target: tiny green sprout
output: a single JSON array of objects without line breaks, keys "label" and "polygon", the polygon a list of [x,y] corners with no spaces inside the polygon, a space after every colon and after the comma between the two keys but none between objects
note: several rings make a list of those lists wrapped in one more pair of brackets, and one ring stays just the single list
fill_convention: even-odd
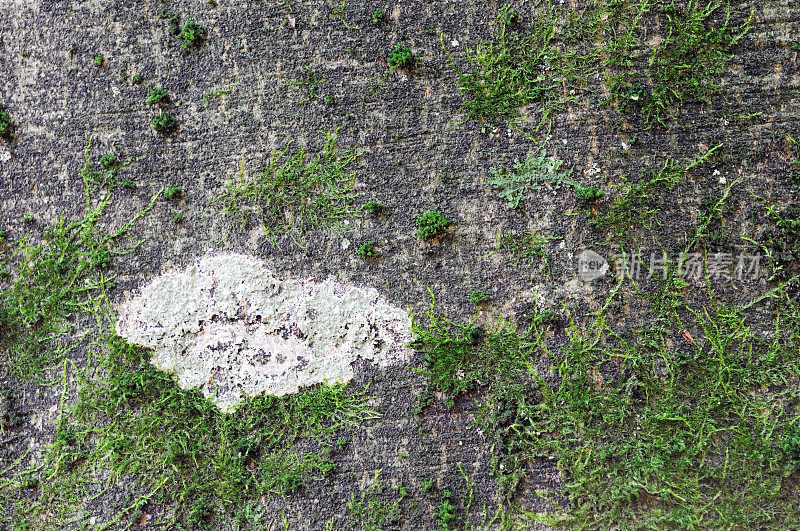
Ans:
[{"label": "tiny green sprout", "polygon": [[120,181],[120,185],[126,188],[131,189],[135,189],[136,187],[135,182],[134,184],[131,180],[125,179],[124,179]]},{"label": "tiny green sprout", "polygon": [[135,74],[132,78],[131,80],[133,84],[138,85],[142,84],[143,82],[143,77],[139,74]]},{"label": "tiny green sprout", "polygon": [[194,46],[199,46],[207,37],[207,31],[203,26],[199,25],[192,20],[189,20],[177,36],[177,37],[185,42],[181,46],[181,50],[185,51]]},{"label": "tiny green sprout", "polygon": [[174,199],[179,198],[182,193],[182,189],[179,187],[175,187],[168,185],[164,192],[164,200],[170,200]]},{"label": "tiny green sprout", "polygon": [[374,201],[370,201],[365,204],[364,209],[368,214],[374,215],[378,215],[382,213],[385,209],[385,205]]},{"label": "tiny green sprout", "polygon": [[418,237],[423,240],[427,240],[444,233],[448,226],[452,225],[452,220],[445,217],[438,211],[430,211],[421,215],[417,220],[418,230]]},{"label": "tiny green sprout", "polygon": [[796,43],[792,43],[791,46],[792,50],[796,51],[800,51],[800,42],[794,42]]},{"label": "tiny green sprout", "polygon": [[429,492],[433,489],[434,483],[434,479],[426,479],[428,480],[423,480],[421,484],[424,492]]},{"label": "tiny green sprout", "polygon": [[481,305],[490,299],[488,295],[483,292],[479,290],[475,290],[477,291],[472,292],[470,296],[470,302],[476,307]]},{"label": "tiny green sprout", "polygon": [[151,125],[158,132],[167,133],[173,130],[177,127],[178,123],[177,119],[169,113],[164,112],[159,115],[153,118]]},{"label": "tiny green sprout", "polygon": [[24,216],[23,221],[25,223],[33,223],[36,221],[34,215],[29,213]]},{"label": "tiny green sprout", "polygon": [[217,0],[207,0],[207,3],[210,7],[215,8],[219,5],[218,4]]},{"label": "tiny green sprout", "polygon": [[589,187],[579,187],[576,191],[577,196],[585,203],[590,203],[596,201],[601,198],[605,196],[605,192],[594,186]]},{"label": "tiny green sprout", "polygon": [[170,14],[169,13],[165,15],[167,19],[169,26],[169,33],[174,36],[179,36],[181,32],[180,23],[180,15],[174,13]]},{"label": "tiny green sprout", "polygon": [[387,59],[387,61],[391,69],[402,68],[407,69],[413,67],[417,60],[411,49],[400,43],[398,43],[395,49],[391,51]]},{"label": "tiny green sprout", "polygon": [[179,224],[183,223],[184,219],[183,215],[179,212],[175,210],[171,210],[172,216],[173,216],[171,220],[173,222],[177,224]]},{"label": "tiny green sprout", "polygon": [[358,256],[365,259],[377,257],[382,254],[376,249],[376,244],[371,241],[367,241],[360,246],[357,252]]},{"label": "tiny green sprout", "polygon": [[2,102],[0,102],[0,138],[8,139],[9,140],[13,138],[13,126],[10,119],[9,115],[4,111],[4,107]]},{"label": "tiny green sprout", "polygon": [[94,60],[94,65],[98,67],[102,67],[103,65],[105,60],[103,55],[101,54],[97,54]]},{"label": "tiny green sprout", "polygon": [[336,104],[336,98],[333,94],[329,94],[324,97],[325,104],[326,103],[332,105]]},{"label": "tiny green sprout", "polygon": [[557,313],[551,310],[547,310],[542,312],[535,317],[533,321],[536,325],[543,327],[548,327],[555,326],[559,321]]},{"label": "tiny green sprout", "polygon": [[7,233],[5,230],[1,229],[0,230],[0,243],[4,243],[6,241],[7,237]]},{"label": "tiny green sprout", "polygon": [[783,441],[783,450],[785,454],[795,459],[800,459],[800,422],[796,421],[794,423],[786,428]]},{"label": "tiny green sprout", "polygon": [[99,163],[102,168],[108,170],[112,169],[117,166],[118,162],[116,156],[112,154],[106,154],[101,157]]},{"label": "tiny green sprout", "polygon": [[382,9],[378,9],[372,13],[371,21],[372,19],[372,24],[380,26],[386,23],[386,12]]},{"label": "tiny green sprout", "polygon": [[146,104],[150,105],[169,101],[169,97],[168,93],[165,89],[153,87],[150,87],[149,91],[149,95],[146,100]]}]

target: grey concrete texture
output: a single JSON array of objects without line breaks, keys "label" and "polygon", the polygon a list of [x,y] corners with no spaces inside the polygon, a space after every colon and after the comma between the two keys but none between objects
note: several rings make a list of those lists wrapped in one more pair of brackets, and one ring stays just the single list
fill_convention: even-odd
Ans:
[{"label": "grey concrete texture", "polygon": [[[117,228],[146,206],[161,186],[178,186],[184,191],[177,202],[161,202],[133,228],[132,237],[143,241],[136,252],[115,261],[116,287],[109,297],[118,305],[164,271],[183,268],[205,256],[232,252],[260,258],[270,270],[297,278],[312,277],[376,289],[392,304],[421,315],[430,306],[429,288],[440,310],[454,320],[468,321],[477,314],[468,294],[480,288],[492,298],[476,317],[491,326],[502,316],[516,323],[536,303],[557,311],[564,305],[581,317],[600,307],[615,282],[579,283],[576,257],[584,247],[606,244],[606,236],[580,217],[563,215],[578,209],[574,196],[546,187],[526,199],[523,211],[513,211],[485,181],[492,169],[533,153],[537,146],[519,132],[466,120],[459,111],[464,100],[442,46],[460,53],[491,35],[497,2],[347,2],[344,21],[335,15],[340,3],[219,0],[217,7],[199,1],[0,0],[0,98],[16,127],[13,141],[0,141],[0,224],[15,240],[32,230],[22,219],[32,213],[38,221],[31,238],[61,216],[78,217],[84,212],[83,149],[94,136],[94,154],[115,153],[120,160],[135,159],[119,175],[136,183],[136,190],[118,189],[105,224]],[[600,105],[602,90],[585,94],[586,105],[570,105],[555,118],[547,147],[583,183],[601,183],[607,189],[671,159],[689,162],[711,147],[724,142],[725,158],[715,167],[729,182],[740,177],[743,187],[733,191],[731,234],[755,234],[767,221],[748,189],[780,205],[796,198],[798,188],[788,185],[785,134],[800,134],[800,53],[788,47],[800,37],[800,9],[790,0],[735,2],[737,10],[754,13],[754,23],[725,74],[723,96],[713,105],[687,104],[674,128],[645,128],[641,120]],[[459,463],[474,483],[477,513],[493,514],[499,504],[487,441],[472,424],[480,393],[461,397],[450,410],[439,397],[423,417],[412,410],[426,383],[417,358],[406,365],[381,369],[366,363],[355,366],[355,387],[369,386],[381,418],[357,428],[332,484],[312,485],[298,496],[269,500],[266,513],[274,528],[323,529],[330,517],[346,520],[351,494],[367,489],[377,470],[386,481],[419,487],[421,477],[435,477],[442,488],[463,489]],[[291,141],[313,153],[324,145],[324,132],[339,129],[339,145],[364,152],[354,166],[358,196],[386,204],[385,214],[351,220],[345,233],[317,231],[302,236],[303,249],[288,239],[273,247],[256,227],[243,233],[234,231],[213,200],[242,166],[255,171]],[[32,461],[52,442],[60,397],[59,387],[44,388],[7,377],[2,386],[13,390],[15,415],[22,420],[0,450],[3,463],[11,463],[30,448]],[[637,245],[678,251],[693,229],[702,197],[725,190],[717,174],[692,171],[664,202],[660,231],[640,233]],[[548,245],[551,274],[534,267],[515,267],[507,255],[494,252],[499,232],[530,230],[554,239]],[[562,479],[552,461],[533,462],[516,500],[523,509],[536,513],[558,510],[535,493],[546,492],[558,499]],[[161,12],[175,12],[208,28],[208,41],[184,54]],[[446,235],[427,242],[417,238],[416,217],[434,208],[455,221]],[[383,59],[401,41],[420,58],[414,70],[387,72]],[[97,522],[126,499],[128,486],[121,484],[90,504]],[[298,85],[308,66],[326,78],[319,91],[336,96],[334,105],[311,97]],[[718,294],[740,302],[765,288],[764,280],[719,285]],[[418,506],[397,525],[412,529],[433,529],[435,507]],[[154,132],[149,123],[163,109],[178,117],[179,128],[169,136]],[[171,102],[150,107],[145,102],[149,85],[167,89]],[[376,241],[381,258],[362,260],[354,249],[366,240]],[[633,303],[618,316],[632,326],[647,313]],[[371,25],[371,13],[386,8],[388,24]],[[520,12],[533,11],[533,3],[519,2]],[[185,222],[174,224],[172,210],[182,213]],[[230,93],[204,101],[212,90]],[[133,75],[143,76],[142,85],[131,83]],[[70,353],[79,362],[85,350]]]}]

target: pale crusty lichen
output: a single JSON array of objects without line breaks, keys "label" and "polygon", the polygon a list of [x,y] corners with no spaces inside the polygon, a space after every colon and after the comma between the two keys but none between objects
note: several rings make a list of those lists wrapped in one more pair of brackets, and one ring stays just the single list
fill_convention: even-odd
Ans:
[{"label": "pale crusty lichen", "polygon": [[184,271],[165,273],[141,290],[141,294],[122,305],[116,333],[132,343],[153,349],[152,361],[159,369],[174,373],[182,388],[198,388],[224,411],[229,411],[246,397],[264,393],[279,395],[297,392],[300,388],[325,381],[329,383],[348,382],[353,376],[352,363],[360,358],[385,366],[408,359],[410,352],[406,346],[411,339],[411,318],[408,312],[386,303],[375,289],[354,287],[330,281],[279,279],[258,260],[240,255],[221,255],[203,259]]}]

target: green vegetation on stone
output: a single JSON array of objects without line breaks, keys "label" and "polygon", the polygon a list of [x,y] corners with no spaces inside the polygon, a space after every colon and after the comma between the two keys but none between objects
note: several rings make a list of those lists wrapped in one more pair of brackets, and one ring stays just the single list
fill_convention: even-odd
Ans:
[{"label": "green vegetation on stone", "polygon": [[421,215],[417,220],[418,232],[418,237],[423,240],[428,240],[446,232],[446,229],[452,224],[452,220],[445,217],[438,211],[430,211]]},{"label": "green vegetation on stone", "polygon": [[207,37],[207,31],[203,26],[199,25],[192,20],[189,20],[180,31],[177,35],[178,38],[184,41],[181,46],[181,50],[186,51],[191,47],[198,47]]},{"label": "green vegetation on stone", "polygon": [[380,215],[385,209],[385,205],[381,203],[374,201],[368,201],[364,207],[364,211],[372,215]]},{"label": "green vegetation on stone", "polygon": [[571,178],[572,170],[562,170],[563,162],[548,156],[545,149],[541,148],[534,154],[527,157],[523,163],[518,158],[515,162],[513,171],[503,167],[490,169],[493,176],[486,182],[499,190],[500,197],[506,200],[512,209],[522,208],[526,195],[530,192],[539,189],[543,182],[551,183],[556,188],[566,185],[575,186]]},{"label": "green vegetation on stone", "polygon": [[367,241],[360,246],[357,251],[358,256],[364,259],[378,257],[382,254],[377,250],[376,245],[373,241]]},{"label": "green vegetation on stone", "polygon": [[173,115],[168,112],[162,112],[162,113],[154,117],[151,123],[151,125],[157,132],[166,134],[174,130],[178,125],[178,120]]},{"label": "green vegetation on stone", "polygon": [[111,203],[110,193],[97,203],[93,199],[93,194],[101,185],[113,190],[110,182],[111,170],[93,171],[90,157],[91,139],[85,150],[85,165],[81,172],[86,191],[86,212],[82,218],[70,220],[63,217],[46,230],[42,244],[31,244],[25,239],[10,243],[0,253],[11,252],[19,256],[12,285],[0,292],[0,356],[4,369],[21,378],[28,380],[41,380],[45,369],[51,366],[63,356],[68,347],[63,341],[69,331],[71,318],[76,314],[98,312],[113,281],[113,276],[107,271],[114,257],[131,252],[136,245],[126,248],[122,245],[126,234],[137,220],[152,207],[154,202],[114,232],[102,232],[99,222]]},{"label": "green vegetation on stone", "polygon": [[275,246],[283,236],[290,236],[295,242],[308,231],[321,229],[339,232],[345,228],[344,221],[361,215],[361,208],[356,202],[358,197],[355,191],[355,173],[349,169],[359,155],[355,150],[340,150],[337,145],[337,133],[327,133],[325,145],[320,153],[311,158],[305,149],[289,155],[289,145],[282,153],[274,153],[268,165],[262,169],[249,174],[243,166],[238,176],[230,180],[224,192],[212,201],[221,203],[224,214],[230,217],[237,228],[246,229],[252,221],[262,224],[266,238]]},{"label": "green vegetation on stone", "polygon": [[[797,450],[799,420],[793,383],[800,372],[800,308],[785,286],[760,299],[773,306],[771,322],[760,324],[757,315],[711,300],[705,308],[692,308],[682,301],[686,285],[673,271],[654,293],[644,295],[652,301],[653,311],[645,321],[631,328],[620,328],[608,318],[619,297],[619,286],[583,326],[570,316],[565,338],[550,338],[545,329],[545,313],[537,310],[527,331],[502,322],[484,334],[477,323],[458,325],[429,310],[425,324],[415,318],[415,347],[425,355],[421,371],[429,376],[429,386],[453,398],[478,388],[484,391],[476,421],[492,449],[492,465],[502,498],[512,500],[529,471],[529,463],[542,458],[554,460],[565,480],[563,490],[571,502],[565,512],[539,518],[545,523],[570,528],[644,527],[653,528],[782,528],[800,519],[798,492],[790,486],[800,467]],[[691,342],[680,335],[686,328],[696,331]]]},{"label": "green vegetation on stone", "polygon": [[4,110],[4,106],[2,102],[0,102],[0,138],[8,140],[12,139],[14,135],[12,122],[8,113]]},{"label": "green vegetation on stone", "polygon": [[414,54],[411,49],[400,43],[398,43],[394,50],[390,52],[387,58],[387,63],[391,69],[408,69],[413,67],[417,63],[417,58]]},{"label": "green vegetation on stone", "polygon": [[149,105],[160,103],[169,102],[169,94],[165,89],[153,87],[150,87],[148,96],[145,102]]},{"label": "green vegetation on stone", "polygon": [[46,466],[39,471],[41,511],[46,509],[62,522],[80,518],[94,484],[106,489],[122,479],[141,486],[137,495],[118,507],[118,513],[102,515],[108,525],[125,525],[135,522],[140,510],[150,502],[171,505],[172,525],[210,524],[222,517],[245,523],[246,508],[258,507],[260,499],[292,495],[304,489],[307,484],[328,478],[337,469],[332,457],[341,449],[337,443],[353,424],[378,416],[368,406],[369,396],[362,392],[350,392],[342,385],[312,387],[286,397],[262,396],[248,399],[232,413],[222,413],[197,390],[180,389],[173,377],[151,366],[148,352],[112,335],[93,351],[91,368],[80,369],[77,401],[62,413],[55,442],[47,454]]},{"label": "green vegetation on stone", "polygon": [[470,294],[470,300],[471,304],[477,307],[488,301],[490,299],[489,295],[480,290],[476,290]]}]

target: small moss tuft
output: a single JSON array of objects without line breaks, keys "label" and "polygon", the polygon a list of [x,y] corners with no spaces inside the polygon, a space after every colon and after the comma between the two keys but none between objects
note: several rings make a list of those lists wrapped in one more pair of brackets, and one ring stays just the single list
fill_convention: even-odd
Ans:
[{"label": "small moss tuft", "polygon": [[178,123],[177,119],[171,114],[167,112],[164,112],[159,115],[153,118],[151,125],[157,132],[164,133],[168,133],[172,131],[177,127]]},{"label": "small moss tuft", "polygon": [[417,221],[419,238],[423,240],[427,240],[432,238],[445,232],[448,226],[452,225],[452,220],[445,217],[438,211],[429,211],[420,216]]},{"label": "small moss tuft", "polygon": [[207,31],[203,26],[199,25],[192,20],[189,20],[177,36],[177,37],[185,42],[181,46],[181,50],[186,51],[191,47],[198,46],[207,38]]},{"label": "small moss tuft", "polygon": [[389,55],[387,61],[392,70],[398,68],[407,69],[411,68],[417,63],[417,58],[413,53],[411,49],[398,42],[396,47]]},{"label": "small moss tuft", "polygon": [[472,292],[470,296],[470,303],[477,307],[481,305],[490,299],[490,297],[482,291],[478,290]]},{"label": "small moss tuft", "polygon": [[167,102],[169,101],[169,97],[168,93],[165,89],[153,87],[150,87],[149,94],[146,101],[147,104],[150,105]]},{"label": "small moss tuft", "polygon": [[365,204],[364,209],[368,214],[374,215],[378,215],[382,213],[385,209],[385,205],[374,201],[370,201]]},{"label": "small moss tuft", "polygon": [[377,257],[381,256],[381,254],[376,248],[376,244],[372,241],[367,241],[360,246],[357,252],[360,257],[365,259]]},{"label": "small moss tuft", "polygon": [[0,137],[8,140],[12,139],[14,135],[13,132],[13,125],[11,121],[10,116],[4,111],[4,107],[2,102],[0,102]]}]

